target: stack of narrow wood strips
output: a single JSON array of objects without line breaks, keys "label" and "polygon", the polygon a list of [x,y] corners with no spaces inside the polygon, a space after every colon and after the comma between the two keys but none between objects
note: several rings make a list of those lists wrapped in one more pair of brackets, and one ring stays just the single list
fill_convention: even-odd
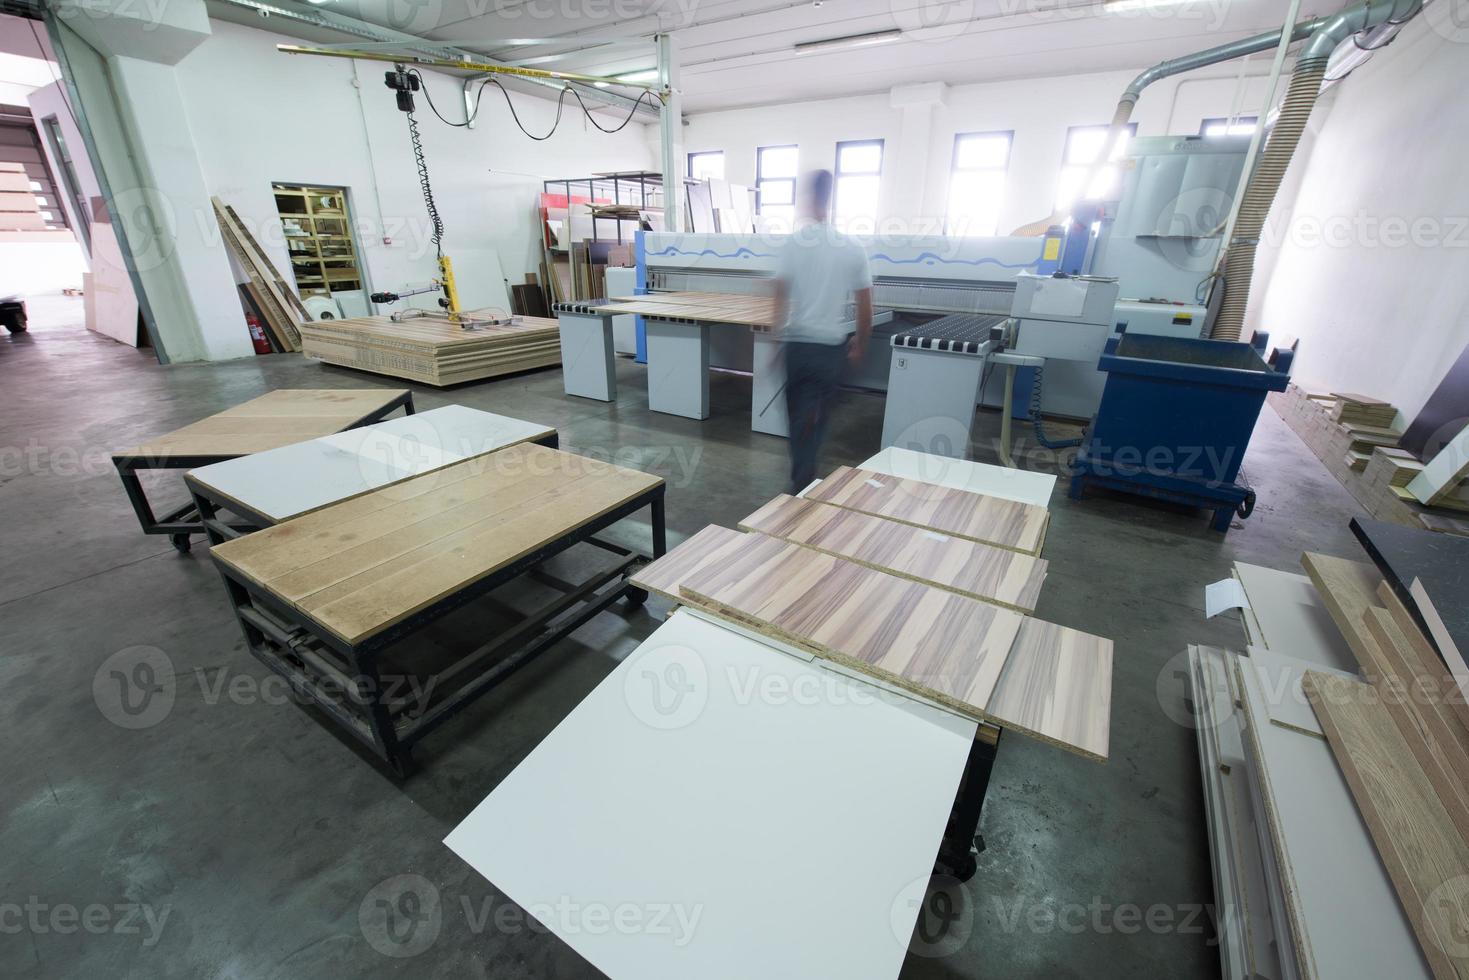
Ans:
[{"label": "stack of narrow wood strips", "polygon": [[259,315],[273,347],[278,351],[292,352],[301,350],[300,323],[310,320],[310,315],[294,292],[271,263],[257,241],[233,209],[216,197],[211,199],[224,242],[248,278],[244,288]]},{"label": "stack of narrow wood strips", "polygon": [[1306,671],[1301,683],[1413,930],[1431,973],[1441,980],[1469,978],[1469,918],[1464,911],[1469,904],[1469,712],[1463,690],[1469,683],[1442,660],[1402,601],[1373,565],[1309,554],[1302,559],[1331,616],[1361,663],[1367,682],[1316,671]]},{"label": "stack of narrow wood strips", "polygon": [[312,322],[301,327],[305,355],[327,363],[442,386],[561,364],[559,328],[555,319],[524,317],[518,323],[467,330],[442,318],[409,318],[397,323],[385,315],[350,319]]},{"label": "stack of narrow wood strips", "polygon": [[693,292],[668,292],[636,296],[611,298],[607,308],[608,312],[631,313],[645,316],[692,320],[743,325],[758,329],[769,329],[774,319],[774,302],[771,297],[739,294]]},{"label": "stack of narrow wood strips", "polygon": [[1351,393],[1333,393],[1336,399],[1336,403],[1332,410],[1332,416],[1335,421],[1348,426],[1360,425],[1384,428],[1391,427],[1396,418],[1397,412],[1396,407],[1387,402],[1367,396]]},{"label": "stack of narrow wood strips", "polygon": [[634,575],[633,584],[943,704],[961,714],[1017,731],[1092,760],[1105,761],[1109,753],[1113,645],[1110,640],[1025,616],[1033,608],[1048,565],[1037,556],[1047,521],[1046,508],[844,466],[802,498],[778,497],[740,522],[741,532],[710,525]]}]

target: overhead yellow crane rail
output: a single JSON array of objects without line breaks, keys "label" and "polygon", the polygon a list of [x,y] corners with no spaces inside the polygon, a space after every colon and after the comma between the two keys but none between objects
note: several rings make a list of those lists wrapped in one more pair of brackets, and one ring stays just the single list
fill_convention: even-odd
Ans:
[{"label": "overhead yellow crane rail", "polygon": [[613,78],[570,72],[409,55],[348,49],[331,49],[285,44],[279,44],[277,50],[284,53],[342,58],[455,69],[482,73],[591,84],[612,85],[647,91],[664,101],[664,96],[658,86],[623,82]]}]

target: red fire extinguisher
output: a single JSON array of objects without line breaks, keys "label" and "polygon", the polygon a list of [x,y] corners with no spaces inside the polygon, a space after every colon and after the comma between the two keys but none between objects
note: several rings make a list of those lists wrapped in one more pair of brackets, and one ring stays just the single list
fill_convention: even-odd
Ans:
[{"label": "red fire extinguisher", "polygon": [[272,348],[257,317],[252,313],[247,312],[245,315],[254,350],[257,355],[263,355],[272,353]]}]

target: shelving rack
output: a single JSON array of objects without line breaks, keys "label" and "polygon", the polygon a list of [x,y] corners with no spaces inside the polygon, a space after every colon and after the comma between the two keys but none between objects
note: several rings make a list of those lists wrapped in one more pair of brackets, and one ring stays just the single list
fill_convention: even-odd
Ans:
[{"label": "shelving rack", "polygon": [[333,292],[363,290],[363,286],[359,262],[353,237],[345,190],[339,188],[273,183],[272,188],[291,260],[292,273],[301,296],[320,295],[330,298]]}]

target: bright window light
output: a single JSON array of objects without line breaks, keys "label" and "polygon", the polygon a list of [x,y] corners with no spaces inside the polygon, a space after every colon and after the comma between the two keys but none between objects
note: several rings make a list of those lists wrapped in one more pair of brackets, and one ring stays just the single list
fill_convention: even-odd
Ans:
[{"label": "bright window light", "polygon": [[945,229],[946,234],[963,237],[987,236],[994,235],[998,227],[1013,133],[1008,132],[962,134],[956,135]]},{"label": "bright window light", "polygon": [[1117,191],[1120,175],[1115,163],[1125,155],[1129,141],[1136,133],[1135,122],[1116,141],[1108,158],[1112,163],[1097,170],[1088,187],[1081,187],[1094,161],[1100,156],[1109,129],[1107,125],[1071,127],[1068,131],[1056,201],[1057,212],[1067,212],[1078,199],[1107,198]]},{"label": "bright window light", "polygon": [[1252,136],[1258,125],[1258,118],[1254,116],[1236,116],[1232,121],[1228,118],[1214,118],[1204,119],[1201,124],[1200,135],[1206,138],[1213,138],[1229,136]]},{"label": "bright window light", "polygon": [[799,163],[799,151],[796,145],[760,147],[757,152],[757,197],[758,213],[765,219],[763,223],[767,230],[778,232],[791,230],[794,224],[795,210],[795,187]]},{"label": "bright window light", "polygon": [[882,140],[841,141],[837,145],[835,180],[835,195],[833,223],[843,230],[870,232],[875,230],[880,193],[881,171],[884,144]]},{"label": "bright window light", "polygon": [[724,176],[724,151],[705,151],[688,154],[689,177],[695,180],[722,180]]}]

